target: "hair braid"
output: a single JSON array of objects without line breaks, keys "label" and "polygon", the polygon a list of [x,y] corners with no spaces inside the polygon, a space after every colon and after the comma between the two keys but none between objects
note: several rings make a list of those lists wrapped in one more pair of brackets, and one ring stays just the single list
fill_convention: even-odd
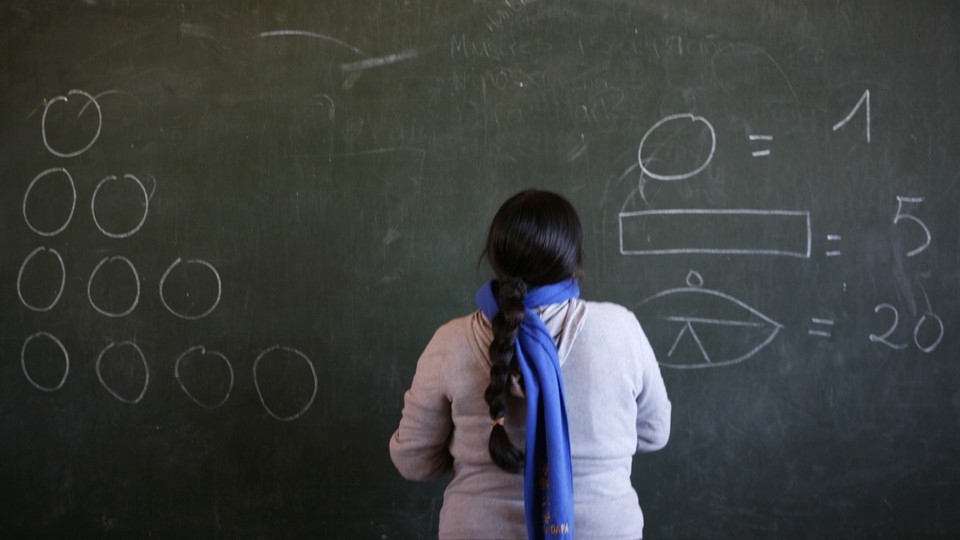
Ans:
[{"label": "hair braid", "polygon": [[505,416],[510,378],[518,369],[515,363],[515,345],[520,325],[525,313],[523,302],[526,292],[526,285],[521,278],[509,278],[499,281],[497,289],[500,310],[492,322],[493,330],[493,339],[489,348],[489,354],[491,359],[490,382],[484,394],[493,424],[488,446],[492,460],[501,468],[509,472],[518,472],[522,470],[525,456],[510,440],[504,426],[495,421]]}]

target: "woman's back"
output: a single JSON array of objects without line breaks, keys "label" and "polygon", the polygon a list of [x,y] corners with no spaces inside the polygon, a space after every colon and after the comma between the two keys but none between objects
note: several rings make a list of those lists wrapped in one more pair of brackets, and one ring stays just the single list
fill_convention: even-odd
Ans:
[{"label": "woman's back", "polygon": [[[653,353],[633,314],[618,305],[574,300],[540,309],[538,313],[557,342],[564,382],[573,466],[576,534],[582,538],[639,538],[644,520],[629,478],[634,451],[652,451],[664,446],[669,435],[670,406]],[[403,419],[391,443],[391,454],[398,469],[410,479],[423,479],[444,473],[452,465],[455,475],[445,493],[440,522],[440,538],[526,538],[522,475],[507,473],[494,464],[486,447],[491,425],[483,391],[489,381],[490,363],[487,351],[492,335],[489,321],[480,312],[452,321],[438,330],[420,360],[412,388],[406,395]],[[526,405],[518,383],[513,389],[505,423],[511,441],[524,450]]]},{"label": "woman's back", "polygon": [[574,207],[559,194],[530,189],[514,195],[501,206],[491,223],[484,254],[496,276],[476,293],[478,312],[441,326],[421,356],[411,389],[406,393],[402,419],[389,447],[398,470],[409,479],[426,479],[453,470],[453,479],[445,492],[439,527],[441,538],[578,538],[641,538],[643,519],[630,479],[633,453],[661,448],[669,437],[670,405],[651,347],[632,313],[616,305],[580,301],[578,280],[583,274],[583,231]]}]

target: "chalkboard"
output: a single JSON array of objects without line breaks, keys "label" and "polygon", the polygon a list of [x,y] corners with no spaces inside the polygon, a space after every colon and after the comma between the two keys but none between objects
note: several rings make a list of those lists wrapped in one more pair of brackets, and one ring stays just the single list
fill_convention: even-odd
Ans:
[{"label": "chalkboard", "polygon": [[5,2],[0,10],[0,434],[0,534],[10,535],[375,538],[435,537],[444,481],[408,484],[394,471],[386,450],[419,354],[437,325],[473,310],[472,293],[490,274],[478,261],[486,228],[500,202],[524,187],[562,192],[582,213],[588,252],[584,297],[624,304],[638,315],[655,347],[675,410],[668,448],[634,460],[634,479],[651,538],[941,538],[960,536],[960,188],[960,6],[952,2],[614,0],[165,2],[88,0],[81,2]]}]

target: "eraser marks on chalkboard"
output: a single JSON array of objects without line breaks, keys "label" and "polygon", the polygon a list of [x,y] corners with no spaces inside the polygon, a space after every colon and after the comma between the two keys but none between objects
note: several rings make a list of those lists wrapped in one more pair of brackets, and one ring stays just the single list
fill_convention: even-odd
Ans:
[{"label": "eraser marks on chalkboard", "polygon": [[363,57],[367,55],[360,49],[334,37],[316,32],[300,30],[276,30],[272,31],[261,32],[258,36],[262,38],[275,37],[305,37],[319,40],[331,43],[348,49]]},{"label": "eraser marks on chalkboard", "polygon": [[419,56],[420,52],[416,49],[410,49],[399,53],[391,54],[375,58],[368,58],[363,60],[341,64],[340,69],[345,72],[354,71],[359,71],[401,62],[407,60],[413,59]]}]

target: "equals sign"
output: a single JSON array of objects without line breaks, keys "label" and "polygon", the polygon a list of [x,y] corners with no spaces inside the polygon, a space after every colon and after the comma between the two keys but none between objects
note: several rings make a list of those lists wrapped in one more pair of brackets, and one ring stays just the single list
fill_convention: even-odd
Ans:
[{"label": "equals sign", "polygon": [[[836,257],[842,255],[840,250],[826,250],[826,256],[831,257]],[[827,242],[838,242],[842,240],[842,237],[839,235],[827,235]]]},{"label": "equals sign", "polygon": [[[750,141],[772,141],[773,137],[770,135],[749,135],[748,137]],[[752,154],[753,157],[759,157],[770,156],[771,151],[768,149],[753,151]]]},{"label": "equals sign", "polygon": [[832,336],[832,328],[834,325],[834,320],[830,319],[816,318],[811,318],[811,322],[819,328],[813,328],[808,331],[808,334],[812,336],[824,337],[828,338]]}]

